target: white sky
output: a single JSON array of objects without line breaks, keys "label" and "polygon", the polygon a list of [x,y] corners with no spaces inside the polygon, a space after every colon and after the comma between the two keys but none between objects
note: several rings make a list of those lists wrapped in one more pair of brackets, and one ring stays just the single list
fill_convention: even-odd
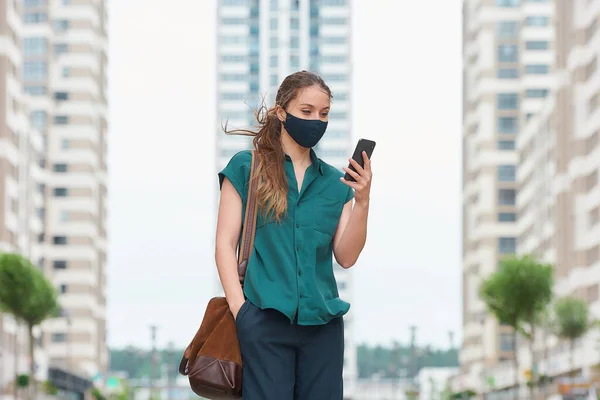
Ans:
[{"label": "white sky", "polygon": [[[110,42],[109,75],[110,114],[109,173],[109,344],[150,346],[149,324],[159,324],[158,341],[159,347],[172,340],[179,346],[187,346],[199,325],[207,302],[214,293],[214,204],[217,181],[214,149],[215,1],[164,0],[131,0],[110,2]],[[355,294],[351,302],[355,316],[355,343],[388,344],[393,340],[408,341],[410,324],[418,326],[417,341],[447,348],[447,330],[454,330],[460,340],[461,287],[460,282],[460,230],[461,16],[459,0],[408,1],[392,0],[354,0],[353,55],[354,135],[378,141],[373,158],[374,175],[368,241],[358,265],[354,267]]]}]

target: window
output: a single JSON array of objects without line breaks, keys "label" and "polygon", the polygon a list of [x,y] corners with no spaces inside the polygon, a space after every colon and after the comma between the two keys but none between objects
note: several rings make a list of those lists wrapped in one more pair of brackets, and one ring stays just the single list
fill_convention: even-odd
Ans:
[{"label": "window", "polygon": [[514,182],[516,179],[516,167],[513,165],[501,165],[497,167],[497,171],[498,179],[501,182]]},{"label": "window", "polygon": [[525,46],[527,50],[547,50],[549,46],[549,45],[548,41],[525,41]]},{"label": "window", "polygon": [[517,93],[499,93],[497,96],[497,108],[500,110],[514,110],[518,109],[519,103],[519,97]]},{"label": "window", "polygon": [[221,99],[223,100],[238,101],[242,101],[246,99],[247,98],[247,94],[237,92],[239,93],[222,93],[221,95]]},{"label": "window", "polygon": [[516,252],[516,238],[512,237],[502,237],[498,238],[498,252],[501,254],[515,254]]},{"label": "window", "polygon": [[46,87],[44,86],[26,86],[25,88],[25,92],[30,95],[33,96],[42,96],[46,94]]},{"label": "window", "polygon": [[24,6],[27,7],[39,7],[44,6],[47,4],[47,0],[24,0]]},{"label": "window", "polygon": [[499,336],[499,347],[500,351],[506,352],[510,352],[514,351],[514,335],[510,333],[500,333]]},{"label": "window", "polygon": [[247,43],[247,39],[246,37],[238,36],[222,36],[220,39],[220,44],[245,44]]},{"label": "window", "polygon": [[70,73],[70,68],[68,67],[63,67],[62,72],[62,77],[67,78],[65,77],[69,77],[71,72]]},{"label": "window", "polygon": [[68,149],[70,144],[70,143],[69,139],[62,139],[61,142],[61,148],[64,149]]},{"label": "window", "polygon": [[68,124],[69,120],[68,116],[58,115],[54,117],[54,124],[57,125],[63,125]]},{"label": "window", "polygon": [[347,4],[347,1],[345,0],[321,0],[320,3],[321,5],[326,6],[343,6]]},{"label": "window", "polygon": [[292,18],[290,21],[290,28],[293,30],[299,30],[299,19],[297,18]]},{"label": "window", "polygon": [[67,30],[69,27],[69,21],[67,20],[57,20],[55,21],[54,22],[54,29],[57,31],[61,32]]},{"label": "window", "polygon": [[497,70],[497,78],[500,79],[518,79],[519,77],[519,73],[518,69],[514,68],[501,68]]},{"label": "window", "polygon": [[24,64],[24,81],[36,81],[45,80],[47,76],[47,65],[45,61],[26,61]]},{"label": "window", "polygon": [[516,213],[499,213],[498,216],[498,222],[515,222],[516,220]]},{"label": "window", "polygon": [[60,213],[60,217],[59,217],[61,222],[68,222],[69,220],[69,212],[67,211],[61,211]]},{"label": "window", "polygon": [[499,189],[498,192],[498,199],[499,205],[506,206],[514,206],[516,203],[516,190],[514,189]]},{"label": "window", "polygon": [[292,50],[296,50],[299,49],[299,37],[295,36],[292,36],[290,39],[290,47]]},{"label": "window", "polygon": [[67,172],[68,168],[67,164],[61,163],[59,164],[54,164],[54,169],[53,167],[54,172],[61,172],[59,173]]},{"label": "window", "polygon": [[326,25],[346,25],[347,23],[347,19],[343,17],[325,17],[321,18],[321,24]]},{"label": "window", "polygon": [[221,23],[224,25],[242,25],[246,24],[247,19],[243,18],[224,17],[224,18],[221,19]]},{"label": "window", "polygon": [[277,49],[278,45],[278,38],[276,37],[271,37],[270,40],[270,48],[273,49]]},{"label": "window", "polygon": [[276,30],[278,27],[278,19],[274,18],[271,18],[270,23],[270,27],[272,30]]},{"label": "window", "polygon": [[333,111],[329,113],[329,119],[335,119],[344,120],[348,119],[348,116],[347,112],[339,111]]},{"label": "window", "polygon": [[56,43],[58,44],[54,44],[54,53],[55,55],[59,55],[64,53],[68,53],[69,49],[69,45],[66,43]]},{"label": "window", "polygon": [[54,343],[61,343],[66,342],[67,337],[65,333],[52,333],[51,337],[51,341]]},{"label": "window", "polygon": [[38,12],[36,13],[25,13],[23,18],[23,22],[26,24],[31,24],[47,22],[48,21],[48,17],[46,13]]},{"label": "window", "polygon": [[549,70],[549,66],[548,65],[540,64],[534,64],[532,65],[526,65],[525,69],[527,74],[548,74]]},{"label": "window", "polygon": [[526,90],[526,97],[529,98],[542,98],[546,97],[548,93],[548,89],[530,89]]},{"label": "window", "polygon": [[54,236],[53,239],[53,244],[56,245],[66,245],[68,241],[66,236]]},{"label": "window", "polygon": [[59,289],[61,294],[63,294],[67,292],[67,285],[65,284],[60,284],[60,285]]},{"label": "window", "polygon": [[53,268],[56,269],[66,269],[67,267],[67,261],[65,260],[54,260],[53,263]]},{"label": "window", "polygon": [[48,47],[48,43],[46,38],[40,37],[31,37],[23,39],[23,50],[25,56],[42,56],[46,55]]},{"label": "window", "polygon": [[224,62],[246,62],[247,60],[247,56],[243,55],[223,55],[220,59]]},{"label": "window", "polygon": [[54,197],[67,197],[68,195],[68,189],[66,188],[54,188],[53,193],[54,193]]},{"label": "window", "polygon": [[505,39],[514,38],[518,37],[519,29],[519,22],[515,21],[499,21],[496,25],[497,37]]},{"label": "window", "polygon": [[518,62],[518,45],[499,45],[498,48],[498,62]]},{"label": "window", "polygon": [[270,84],[273,86],[277,86],[279,82],[278,83],[278,78],[277,74],[272,74],[270,77]]},{"label": "window", "polygon": [[331,75],[326,75],[324,78],[325,82],[344,82],[348,80],[348,76],[344,74],[329,74]]},{"label": "window", "polygon": [[61,101],[68,100],[69,96],[70,95],[66,92],[55,92],[54,96],[55,100]]},{"label": "window", "polygon": [[322,63],[346,63],[347,59],[347,57],[343,55],[324,55],[320,57],[321,64]]},{"label": "window", "polygon": [[514,140],[499,140],[497,143],[497,149],[500,150],[515,150],[516,147],[515,142]]},{"label": "window", "polygon": [[30,113],[30,121],[32,125],[36,128],[41,130],[45,128],[47,123],[47,115],[45,111],[39,110],[35,110]]},{"label": "window", "polygon": [[343,44],[347,43],[347,38],[345,37],[324,37],[321,40],[323,45],[324,44]]},{"label": "window", "polygon": [[244,6],[248,5],[248,0],[222,0],[224,6]]},{"label": "window", "polygon": [[545,16],[530,16],[525,19],[525,24],[528,26],[539,26],[537,27],[544,26],[548,26],[549,24],[549,17]]},{"label": "window", "polygon": [[271,55],[270,58],[270,67],[277,67],[278,63],[278,56],[276,55]]},{"label": "window", "polygon": [[510,134],[517,133],[518,127],[518,121],[516,117],[499,117],[498,120],[498,132],[507,134],[506,133]]},{"label": "window", "polygon": [[290,67],[295,70],[299,69],[300,61],[299,56],[297,55],[291,55],[290,58]]}]

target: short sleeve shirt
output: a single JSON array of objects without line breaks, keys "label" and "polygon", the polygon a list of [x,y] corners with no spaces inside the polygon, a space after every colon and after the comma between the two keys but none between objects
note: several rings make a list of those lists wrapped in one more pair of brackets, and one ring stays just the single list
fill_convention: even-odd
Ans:
[{"label": "short sleeve shirt", "polygon": [[[263,309],[271,308],[279,311],[300,325],[321,325],[348,312],[350,305],[339,297],[333,266],[333,239],[345,204],[355,196],[353,190],[340,181],[341,171],[317,158],[311,149],[311,163],[305,173],[301,190],[299,191],[291,158],[286,155],[284,167],[288,183],[287,212],[279,223],[258,213],[255,239],[244,281],[244,295],[256,306]],[[242,151],[233,156],[229,163],[219,174],[219,183],[221,187],[225,177],[230,181],[242,199],[242,213],[245,214],[251,161],[251,151]]]}]

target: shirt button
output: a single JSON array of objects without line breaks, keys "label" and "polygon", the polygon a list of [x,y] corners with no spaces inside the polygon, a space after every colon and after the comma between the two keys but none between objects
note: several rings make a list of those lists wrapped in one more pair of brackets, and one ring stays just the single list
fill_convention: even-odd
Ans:
[{"label": "shirt button", "polygon": [[298,224],[296,224],[296,228],[300,228],[300,225]]},{"label": "shirt button", "polygon": [[299,298],[302,298],[300,299],[304,298],[303,294],[299,294]]},{"label": "shirt button", "polygon": [[302,270],[299,270],[298,273],[299,276],[302,276]]}]

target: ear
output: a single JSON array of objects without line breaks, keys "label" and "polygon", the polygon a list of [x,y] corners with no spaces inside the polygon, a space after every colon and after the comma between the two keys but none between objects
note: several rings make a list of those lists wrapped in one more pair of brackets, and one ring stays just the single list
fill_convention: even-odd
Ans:
[{"label": "ear", "polygon": [[285,122],[286,118],[286,114],[287,115],[284,109],[279,105],[277,105],[275,111],[278,118],[281,122]]}]

